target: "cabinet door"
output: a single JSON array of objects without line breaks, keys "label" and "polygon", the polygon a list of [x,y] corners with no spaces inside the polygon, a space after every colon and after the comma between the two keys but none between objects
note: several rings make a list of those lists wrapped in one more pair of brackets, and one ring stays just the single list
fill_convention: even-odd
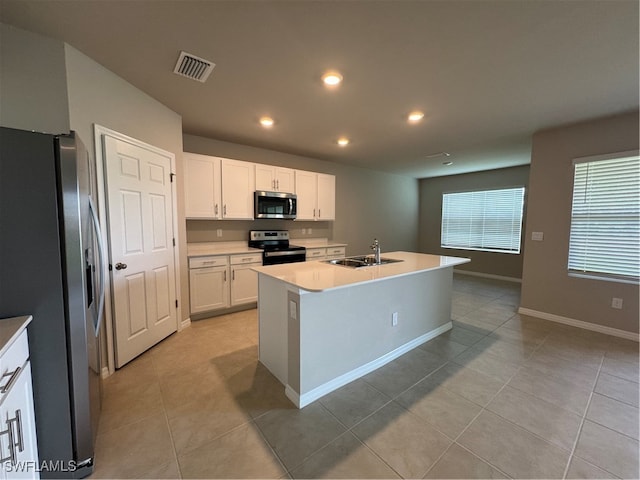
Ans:
[{"label": "cabinet door", "polygon": [[183,153],[184,169],[185,213],[186,218],[214,219],[221,218],[221,162],[220,158],[190,153]]},{"label": "cabinet door", "polygon": [[324,174],[318,174],[318,205],[317,220],[335,220],[335,176]]},{"label": "cabinet door", "polygon": [[[8,478],[35,479],[39,478],[39,473],[34,470],[38,460],[31,375],[29,361],[20,373],[9,393],[4,399],[0,413],[1,430],[12,429],[16,462],[10,465],[2,464]],[[4,434],[0,442],[1,446],[1,454],[3,458],[10,456],[9,441],[9,434]]]},{"label": "cabinet door", "polygon": [[189,271],[190,283],[190,299],[191,313],[196,313],[214,310],[229,307],[229,290],[228,269],[227,265],[222,267],[216,267],[192,269]]},{"label": "cabinet door", "polygon": [[258,289],[258,282],[257,273],[251,269],[253,266],[261,264],[257,264],[253,265],[233,265],[231,268],[232,275],[231,286],[231,305],[238,305],[257,301]]},{"label": "cabinet door", "polygon": [[255,179],[254,164],[251,163],[227,159],[222,159],[222,217],[226,219],[253,219],[253,194],[255,190]]},{"label": "cabinet door", "polygon": [[315,220],[317,208],[317,173],[297,170],[295,172],[295,192],[297,196],[297,220]]},{"label": "cabinet door", "polygon": [[262,191],[275,191],[276,189],[275,171],[274,167],[267,165],[255,164],[255,190]]},{"label": "cabinet door", "polygon": [[276,167],[275,172],[275,176],[276,190],[280,192],[291,193],[295,193],[295,172],[293,169],[278,167]]}]

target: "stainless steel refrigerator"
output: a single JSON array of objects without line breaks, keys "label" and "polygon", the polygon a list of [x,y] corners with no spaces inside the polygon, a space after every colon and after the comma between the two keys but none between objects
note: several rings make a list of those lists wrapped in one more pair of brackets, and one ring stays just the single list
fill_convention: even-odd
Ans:
[{"label": "stainless steel refrigerator", "polygon": [[50,135],[0,127],[0,318],[31,314],[34,320],[27,328],[33,379],[37,441],[42,478],[83,478],[93,471],[94,447],[100,408],[100,317],[104,300],[103,292],[105,271],[95,208],[91,195],[96,191],[94,169],[83,145],[73,132],[67,135]]}]

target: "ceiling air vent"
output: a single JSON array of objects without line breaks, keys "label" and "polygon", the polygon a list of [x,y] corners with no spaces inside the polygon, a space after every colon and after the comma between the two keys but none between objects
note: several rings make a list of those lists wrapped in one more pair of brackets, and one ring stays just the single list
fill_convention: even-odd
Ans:
[{"label": "ceiling air vent", "polygon": [[174,73],[196,80],[200,82],[205,82],[215,66],[214,63],[182,51],[181,52],[174,69]]}]

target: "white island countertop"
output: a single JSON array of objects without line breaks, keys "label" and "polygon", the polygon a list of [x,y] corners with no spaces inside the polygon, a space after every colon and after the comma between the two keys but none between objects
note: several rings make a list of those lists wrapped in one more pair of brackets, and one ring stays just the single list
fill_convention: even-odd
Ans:
[{"label": "white island countertop", "polygon": [[257,272],[280,280],[299,289],[316,292],[348,287],[353,285],[379,281],[395,277],[405,276],[433,270],[451,267],[469,262],[469,258],[443,256],[399,251],[395,252],[383,253],[381,258],[389,258],[403,261],[376,266],[353,268],[330,264],[323,261],[304,262],[254,267]]}]

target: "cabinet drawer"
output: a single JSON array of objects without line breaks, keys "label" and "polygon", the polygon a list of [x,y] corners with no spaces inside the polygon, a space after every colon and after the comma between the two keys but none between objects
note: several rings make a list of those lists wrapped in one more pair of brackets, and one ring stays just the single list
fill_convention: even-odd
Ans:
[{"label": "cabinet drawer", "polygon": [[306,251],[306,258],[309,259],[315,259],[326,256],[327,252],[327,248],[313,248],[311,249],[307,248]]},{"label": "cabinet drawer", "polygon": [[18,337],[2,356],[0,360],[1,369],[0,372],[0,404],[4,401],[5,394],[9,393],[1,391],[10,385],[10,383],[13,383],[19,374],[20,370],[25,364],[29,357],[29,352],[27,335],[27,331],[24,329]]},{"label": "cabinet drawer", "polygon": [[218,256],[198,257],[194,257],[189,259],[189,268],[198,268],[218,266],[224,266],[228,265],[228,256]]},{"label": "cabinet drawer", "polygon": [[262,253],[251,253],[253,254],[233,255],[230,257],[231,265],[237,265],[244,264],[257,263],[262,264]]},{"label": "cabinet drawer", "polygon": [[327,255],[330,256],[345,256],[346,254],[346,247],[329,247],[331,248],[327,248]]}]

